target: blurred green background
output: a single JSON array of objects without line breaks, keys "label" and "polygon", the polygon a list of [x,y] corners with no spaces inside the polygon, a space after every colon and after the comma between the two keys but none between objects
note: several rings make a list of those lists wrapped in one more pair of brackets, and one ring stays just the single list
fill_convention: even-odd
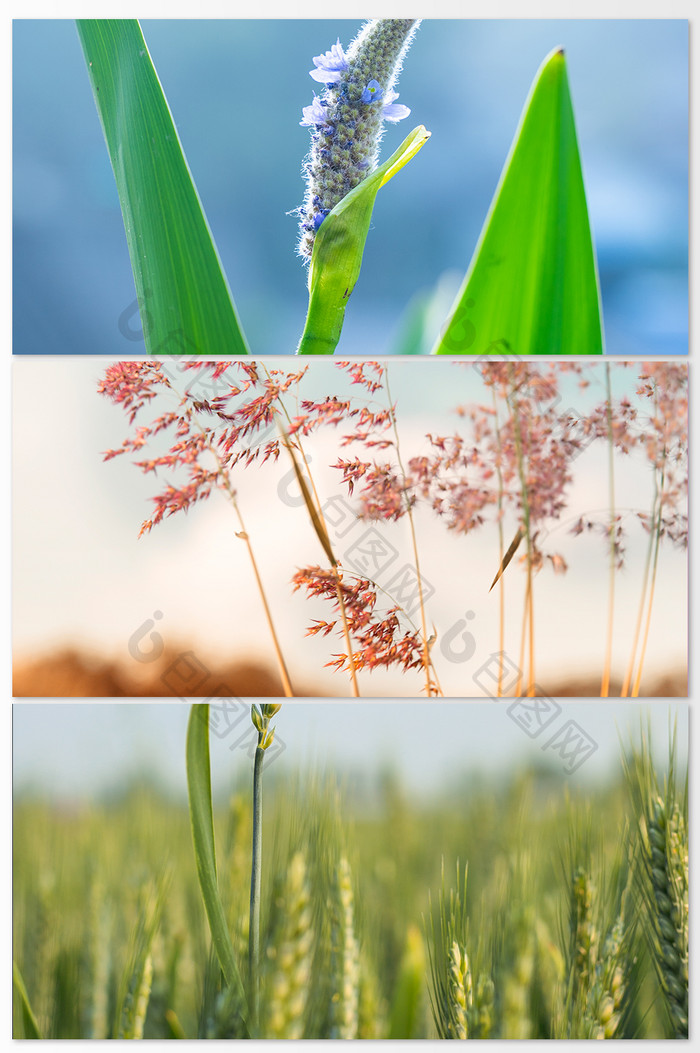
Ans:
[{"label": "blurred green background", "polygon": [[[635,817],[620,758],[647,726],[660,780],[668,760],[670,725],[677,718],[679,782],[687,767],[687,707],[600,704],[566,707],[600,742],[599,756],[570,777],[494,704],[284,705],[275,721],[288,749],[267,768],[265,798],[263,929],[266,949],[263,1003],[267,1008],[288,917],[296,924],[288,882],[296,852],[305,859],[310,912],[301,912],[314,934],[314,978],[305,1019],[306,1035],[327,1037],[330,1026],[322,1005],[335,967],[330,949],[334,874],[344,859],[349,867],[352,923],[360,969],[355,1023],[360,1037],[435,1037],[427,995],[428,960],[423,928],[443,886],[457,888],[455,863],[468,864],[467,908],[472,969],[489,968],[496,982],[495,1035],[553,1038],[547,1000],[562,998],[561,977],[569,939],[568,914],[572,866],[583,865],[592,882],[592,915],[600,937],[620,909],[614,888],[625,879],[626,829],[634,846]],[[30,705],[15,706],[14,948],[41,1031],[48,1037],[103,1037],[114,1032],[120,996],[135,966],[144,929],[156,927],[149,946],[154,973],[143,1037],[231,1037],[197,886],[187,812],[183,798],[185,706]],[[219,881],[236,952],[245,962],[250,861],[250,759],[211,732]],[[667,1031],[658,986],[640,934],[629,933],[636,949],[632,1007],[624,1016],[625,1037],[662,1037]],[[101,774],[75,793],[75,751],[101,761]],[[179,778],[163,779],[164,759]],[[54,763],[46,763],[48,738],[53,741]],[[26,777],[33,753],[34,789]]]}]

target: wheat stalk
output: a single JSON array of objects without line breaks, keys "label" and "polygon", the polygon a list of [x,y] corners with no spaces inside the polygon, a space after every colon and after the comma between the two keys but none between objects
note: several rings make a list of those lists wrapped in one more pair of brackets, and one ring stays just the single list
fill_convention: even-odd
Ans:
[{"label": "wheat stalk", "polygon": [[682,817],[676,804],[669,818],[665,802],[659,796],[652,804],[651,814],[646,817],[645,867],[652,884],[654,910],[651,916],[652,938],[651,943],[671,1019],[677,1037],[688,1037],[688,872],[687,843]]},{"label": "wheat stalk", "polygon": [[331,1019],[330,1038],[335,1039],[352,1039],[357,1038],[359,998],[359,947],[355,933],[354,900],[351,871],[347,858],[343,855],[338,862],[337,873],[336,899],[332,929],[332,957],[333,991],[331,1002]]},{"label": "wheat stalk", "polygon": [[643,735],[641,749],[623,762],[632,796],[639,834],[630,847],[635,864],[635,874],[639,896],[643,906],[642,927],[656,971],[663,1002],[667,1010],[672,1037],[683,1038],[688,1036],[688,871],[687,778],[682,796],[676,784],[676,736],[674,731],[671,742],[668,772],[661,787],[650,755],[649,734]]},{"label": "wheat stalk", "polygon": [[508,1039],[526,1039],[531,1037],[532,1029],[532,1021],[530,1009],[530,1001],[535,961],[535,917],[534,910],[530,905],[520,909],[514,920],[513,931],[512,964],[505,974],[502,984],[502,1037]]},{"label": "wheat stalk", "polygon": [[624,918],[620,916],[615,925],[604,941],[596,971],[595,980],[589,995],[586,1016],[591,1037],[597,1039],[608,1039],[619,1037],[618,1032],[626,986],[622,955],[624,928]]},{"label": "wheat stalk", "polygon": [[104,897],[105,891],[102,882],[95,880],[90,891],[90,942],[91,974],[90,1037],[94,1039],[108,1039],[109,1025],[108,1018],[110,959],[110,941],[111,915]]},{"label": "wheat stalk", "polygon": [[595,969],[598,938],[593,921],[593,904],[594,888],[589,874],[583,867],[578,867],[574,875],[572,889],[573,980],[575,992],[574,999],[579,995],[585,999]]},{"label": "wheat stalk", "polygon": [[142,1040],[143,1036],[147,1011],[151,993],[153,977],[153,965],[151,953],[149,954],[144,963],[142,978],[136,995],[131,1034],[124,1036]]},{"label": "wheat stalk", "polygon": [[[457,863],[457,888],[446,893],[443,873],[438,902],[439,931],[436,932],[431,901],[430,908],[430,936],[428,940],[430,1004],[439,1038],[452,1039],[488,1038],[494,1026],[494,985],[490,977],[479,968],[474,970],[473,957],[468,954],[467,868],[461,873]],[[475,985],[473,978],[475,970],[478,977]]]},{"label": "wheat stalk", "polygon": [[269,994],[264,1015],[264,1029],[266,1038],[281,1039],[303,1038],[305,1018],[312,964],[314,935],[311,923],[312,911],[306,862],[301,852],[296,852],[289,865],[284,886],[277,903],[281,923],[280,930],[273,946],[268,949],[268,958],[272,961],[273,970],[269,983]]},{"label": "wheat stalk", "polygon": [[472,1005],[472,979],[467,954],[454,939],[448,955],[448,965],[452,1013],[448,1027],[450,1032],[450,1037],[457,1039],[467,1039],[469,1035],[468,1015]]},{"label": "wheat stalk", "polygon": [[358,1038],[373,1040],[387,1037],[386,1004],[382,997],[380,984],[373,966],[372,959],[363,949],[360,955],[360,972],[358,1014]]}]

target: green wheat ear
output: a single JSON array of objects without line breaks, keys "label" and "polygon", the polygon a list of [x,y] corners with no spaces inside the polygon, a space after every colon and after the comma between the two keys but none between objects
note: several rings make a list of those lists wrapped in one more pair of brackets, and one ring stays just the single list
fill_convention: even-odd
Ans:
[{"label": "green wheat ear", "polygon": [[294,1039],[304,1037],[307,1004],[311,977],[314,943],[311,900],[306,861],[302,852],[296,852],[291,860],[276,903],[278,920],[277,931],[267,950],[268,967],[267,997],[261,1021],[265,1037],[273,1039]]},{"label": "green wheat ear", "polygon": [[653,891],[653,900],[646,900],[650,908],[647,923],[647,933],[657,967],[668,1010],[677,1037],[688,1037],[688,846],[685,819],[675,801],[671,805],[670,812],[666,801],[659,797],[653,802],[650,813],[645,816],[646,836],[643,846],[643,865],[645,876]]},{"label": "green wheat ear", "polygon": [[429,931],[426,924],[429,967],[429,994],[434,1023],[440,1038],[451,1039],[486,1038],[490,1036],[494,1021],[494,985],[490,976],[478,966],[479,955],[474,953],[469,937],[469,919],[467,907],[467,867],[462,872],[458,862],[456,873],[456,887],[446,891],[443,867],[442,884],[438,894],[437,915],[439,927],[435,926],[435,910],[429,897]]},{"label": "green wheat ear", "polygon": [[684,785],[678,778],[676,731],[674,727],[669,754],[668,772],[661,783],[651,757],[649,732],[642,735],[641,747],[623,759],[637,827],[630,840],[630,852],[634,868],[635,886],[641,906],[640,926],[655,968],[662,1001],[667,1014],[668,1037],[688,1038],[688,784],[686,771]]},{"label": "green wheat ear", "polygon": [[334,901],[331,906],[332,916],[332,962],[333,990],[331,1002],[331,1022],[330,1037],[336,1039],[352,1039],[357,1037],[359,1021],[359,946],[355,931],[355,905],[351,870],[347,858],[342,856],[338,862]]}]

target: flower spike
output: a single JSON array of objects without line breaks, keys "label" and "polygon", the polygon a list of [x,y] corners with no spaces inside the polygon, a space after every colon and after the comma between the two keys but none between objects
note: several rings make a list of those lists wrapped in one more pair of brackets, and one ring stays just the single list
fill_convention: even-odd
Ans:
[{"label": "flower spike", "polygon": [[339,201],[376,169],[384,120],[395,123],[410,115],[410,108],[395,102],[399,95],[392,89],[400,72],[402,61],[420,21],[415,19],[375,19],[366,23],[346,53],[338,40],[327,52],[312,59],[315,67],[310,74],[315,81],[325,85],[325,93],[304,108],[300,125],[311,128],[311,150],[304,167],[307,184],[305,199],[299,210],[301,231],[299,253],[306,261],[310,260],[316,233],[326,216]]}]

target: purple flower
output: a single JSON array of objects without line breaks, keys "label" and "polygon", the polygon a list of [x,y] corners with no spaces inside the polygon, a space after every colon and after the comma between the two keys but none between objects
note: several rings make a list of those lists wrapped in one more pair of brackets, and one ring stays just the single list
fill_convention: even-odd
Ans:
[{"label": "purple flower", "polygon": [[303,108],[303,119],[299,122],[301,126],[317,127],[319,126],[324,127],[328,126],[326,111],[326,106],[318,96],[314,95],[312,104]]},{"label": "purple flower", "polygon": [[371,79],[363,90],[360,101],[367,104],[381,99],[384,93],[384,92],[379,83],[376,79]]},{"label": "purple flower", "polygon": [[317,81],[327,84],[337,83],[341,78],[341,72],[348,70],[348,63],[338,37],[337,43],[328,51],[322,55],[312,58],[317,69],[310,71],[310,76]]},{"label": "purple flower", "polygon": [[382,119],[395,123],[407,117],[411,112],[409,108],[402,104],[396,104],[395,100],[399,97],[398,93],[391,91],[384,92],[378,81],[373,79],[369,81],[361,96],[361,102],[367,104],[382,100]]},{"label": "purple flower", "polygon": [[400,95],[392,91],[388,91],[384,99],[382,107],[382,118],[391,122],[395,123],[409,116],[411,111],[408,107],[402,104],[396,104],[395,101]]}]

